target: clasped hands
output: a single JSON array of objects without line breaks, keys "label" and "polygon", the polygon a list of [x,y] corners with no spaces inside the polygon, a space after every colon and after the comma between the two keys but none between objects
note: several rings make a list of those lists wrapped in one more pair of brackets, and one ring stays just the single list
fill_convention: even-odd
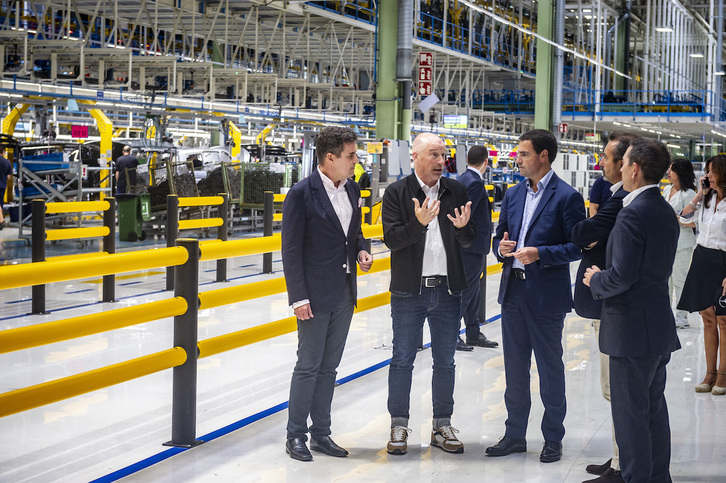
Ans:
[{"label": "clasped hands", "polygon": [[515,251],[517,243],[517,241],[511,240],[509,238],[508,232],[505,232],[502,239],[499,244],[499,252],[504,257],[514,257],[524,265],[527,265],[540,259],[537,247],[523,247]]},{"label": "clasped hands", "polygon": [[[417,198],[413,198],[415,215],[418,220],[423,226],[427,226],[431,222],[438,216],[440,209],[440,200],[436,200],[430,203],[430,197],[427,196],[422,205]],[[447,214],[447,218],[451,221],[456,228],[463,228],[469,221],[471,213],[471,200],[465,205],[454,209],[454,216]]]}]

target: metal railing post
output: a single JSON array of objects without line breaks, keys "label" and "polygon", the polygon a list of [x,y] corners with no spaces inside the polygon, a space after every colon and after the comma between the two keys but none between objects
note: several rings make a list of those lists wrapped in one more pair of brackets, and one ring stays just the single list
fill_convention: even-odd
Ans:
[{"label": "metal railing post", "polygon": [[[116,211],[116,200],[112,197],[106,197],[105,199],[109,204],[109,208],[104,212],[103,217],[104,226],[109,227],[109,234],[103,238],[103,251],[109,254],[116,253],[116,243],[115,245],[116,229],[115,217]],[[103,302],[115,302],[115,274],[103,276]]]},{"label": "metal railing post", "polygon": [[[264,191],[263,235],[266,236],[271,236],[273,233],[273,228],[274,194],[272,191]],[[272,273],[272,253],[263,253],[263,273]]]},{"label": "metal railing post", "polygon": [[483,274],[479,281],[480,285],[480,292],[481,296],[479,310],[479,320],[482,322],[486,322],[486,298],[487,272],[486,263],[484,263]]},{"label": "metal railing post", "polygon": [[[32,255],[31,262],[42,262],[46,260],[45,253],[45,242],[46,238],[45,223],[45,217],[46,205],[44,200],[37,199],[32,201],[31,234]],[[32,288],[32,314],[42,314],[46,313],[45,285],[34,285]],[[20,222],[22,226],[22,205],[21,207]]]},{"label": "metal railing post", "polygon": [[177,246],[183,246],[188,252],[188,258],[186,262],[175,269],[175,296],[184,298],[187,302],[188,309],[184,314],[174,317],[174,347],[180,347],[186,351],[187,357],[185,364],[173,368],[172,434],[172,439],[163,445],[181,447],[192,447],[204,442],[196,439],[196,401],[197,385],[198,333],[197,334],[199,300],[198,291],[199,257],[200,253],[198,239],[177,239]]},{"label": "metal railing post", "polygon": [[[170,194],[167,198],[166,235],[167,247],[174,247],[179,233],[179,203],[177,195]],[[167,267],[166,282],[166,290],[173,290],[175,286],[175,271],[174,267]]]},{"label": "metal railing post", "polygon": [[[228,225],[229,219],[229,195],[225,193],[221,193],[220,196],[222,196],[224,200],[222,204],[218,206],[218,211],[217,216],[223,219],[222,225],[217,228],[217,239],[223,241],[227,241],[229,229]],[[216,282],[227,282],[227,258],[217,260]]]},{"label": "metal railing post", "polygon": [[[372,222],[372,216],[373,196],[372,192],[365,200],[365,205],[368,209],[368,212],[364,216],[364,222],[370,225]],[[372,247],[372,240],[367,238],[366,243],[368,252],[371,253]]]}]

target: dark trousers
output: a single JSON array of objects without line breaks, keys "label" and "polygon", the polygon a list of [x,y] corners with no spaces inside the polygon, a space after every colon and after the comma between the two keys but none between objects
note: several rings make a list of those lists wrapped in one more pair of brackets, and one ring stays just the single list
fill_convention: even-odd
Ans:
[{"label": "dark trousers", "polygon": [[620,464],[622,475],[627,483],[668,483],[672,482],[669,470],[671,447],[671,439],[668,410],[664,393],[666,382],[666,366],[670,359],[670,355],[665,356],[628,358],[610,356],[610,376],[612,415],[616,439],[620,452]]},{"label": "dark trousers", "polygon": [[331,406],[338,366],[341,360],[354,309],[353,292],[349,289],[344,291],[344,296],[338,308],[328,313],[315,313],[313,318],[306,320],[298,320],[298,359],[292,377],[288,410],[287,439],[300,437],[306,438],[308,415],[312,422],[309,431],[313,437],[331,435]]},{"label": "dark trousers", "polygon": [[460,293],[449,294],[446,284],[435,288],[422,287],[421,294],[391,292],[391,309],[393,329],[393,353],[389,368],[388,385],[388,409],[392,418],[409,418],[413,364],[417,354],[422,335],[424,321],[428,320],[431,337],[431,352],[433,360],[432,392],[433,418],[450,418],[453,412],[454,402],[453,396],[455,379],[455,370],[454,357],[458,331],[461,298]]},{"label": "dark trousers", "polygon": [[479,310],[481,303],[480,279],[485,266],[486,256],[462,251],[462,258],[464,265],[464,269],[468,287],[462,291],[461,318],[463,318],[466,329],[466,339],[477,339],[480,331],[479,327],[483,321],[480,319]]},{"label": "dark trousers", "polygon": [[[566,412],[565,383],[562,342],[562,336],[565,314],[545,315],[532,312],[527,303],[527,287],[524,281],[511,276],[506,297],[502,306],[502,333],[506,383],[505,402],[508,414],[506,422],[506,436],[525,440],[531,403],[530,379],[531,355],[534,351],[540,382],[540,396],[545,409],[541,427],[545,441],[561,442],[565,432],[563,423]],[[538,290],[547,290],[542,287]]]}]

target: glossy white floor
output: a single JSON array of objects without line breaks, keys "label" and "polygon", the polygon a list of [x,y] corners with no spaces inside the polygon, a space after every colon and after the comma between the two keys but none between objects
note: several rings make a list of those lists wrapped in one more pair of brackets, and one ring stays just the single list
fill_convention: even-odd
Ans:
[{"label": "glossy white floor", "polygon": [[[456,405],[453,423],[466,447],[465,454],[451,455],[429,446],[431,406],[429,350],[421,351],[415,369],[408,455],[391,457],[385,450],[389,429],[386,401],[387,366],[350,380],[335,390],[332,436],[352,453],[342,460],[317,454],[313,463],[294,462],[284,453],[285,406],[297,339],[293,333],[199,361],[197,436],[209,441],[185,452],[161,446],[171,438],[171,370],[0,419],[0,482],[52,482],[116,481],[155,482],[327,481],[406,482],[437,481],[546,482],[579,482],[591,477],[584,472],[585,465],[608,460],[611,450],[609,407],[599,394],[597,345],[589,322],[571,314],[567,319],[564,339],[568,404],[563,460],[545,465],[537,460],[542,441],[539,425],[541,417],[536,368],[532,372],[533,405],[527,453],[501,458],[485,458],[484,449],[503,435],[505,414],[503,399],[504,381],[501,349],[477,349],[470,353],[457,353]],[[673,436],[672,475],[676,482],[726,482],[726,398],[693,393],[704,372],[701,325],[698,316],[692,316],[690,329],[678,331],[684,347],[671,360],[667,390]],[[71,341],[0,355],[0,393],[119,362],[171,347],[173,322],[168,319]],[[100,284],[91,280],[48,286],[48,315],[27,316],[30,289],[0,291],[0,330],[166,298],[163,275],[160,270],[119,277],[116,304],[99,304]],[[355,315],[339,375],[342,379],[390,359],[390,314],[388,306]],[[199,324],[202,339],[290,316],[285,294],[200,312]],[[263,279],[260,257],[232,260],[228,285]],[[493,321],[483,328],[488,337],[501,341],[496,294],[499,276],[489,276],[487,316]],[[387,290],[388,273],[359,278],[361,297]],[[216,289],[212,264],[203,265],[199,290]],[[376,243],[373,250],[377,257],[388,256],[384,246]],[[276,253],[273,277],[281,276],[279,257]]]}]

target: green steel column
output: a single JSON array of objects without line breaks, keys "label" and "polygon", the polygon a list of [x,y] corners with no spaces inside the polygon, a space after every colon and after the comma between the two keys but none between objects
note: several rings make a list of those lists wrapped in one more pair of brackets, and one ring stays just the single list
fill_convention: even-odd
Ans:
[{"label": "green steel column", "polygon": [[397,34],[397,28],[398,9],[397,0],[381,0],[378,4],[378,56],[376,98],[376,138],[398,139],[398,127],[400,107],[398,84],[395,80],[396,68]]},{"label": "green steel column", "polygon": [[[411,127],[412,109],[402,109],[401,112],[398,139],[402,140],[411,141]],[[412,95],[409,91],[408,93],[402,93],[402,95]]]},{"label": "green steel column", "polygon": [[214,65],[214,67],[220,67],[224,66],[225,62],[223,51],[223,47],[216,41],[212,41],[212,61],[222,65]]},{"label": "green steel column", "polygon": [[[628,42],[628,30],[630,26],[630,22],[626,20],[621,22],[618,26],[614,50],[616,57],[615,67],[618,71],[627,73],[626,56],[629,55],[629,47],[626,42]],[[614,75],[614,91],[620,91],[625,90],[625,77],[618,75]],[[621,92],[614,95],[621,96],[625,94]]]},{"label": "green steel column", "polygon": [[[550,44],[538,39],[537,42],[535,100],[535,128],[539,129],[552,130],[552,85],[553,57],[554,49]],[[537,34],[549,40],[553,40],[554,10],[553,0],[539,0],[538,5]]]}]

